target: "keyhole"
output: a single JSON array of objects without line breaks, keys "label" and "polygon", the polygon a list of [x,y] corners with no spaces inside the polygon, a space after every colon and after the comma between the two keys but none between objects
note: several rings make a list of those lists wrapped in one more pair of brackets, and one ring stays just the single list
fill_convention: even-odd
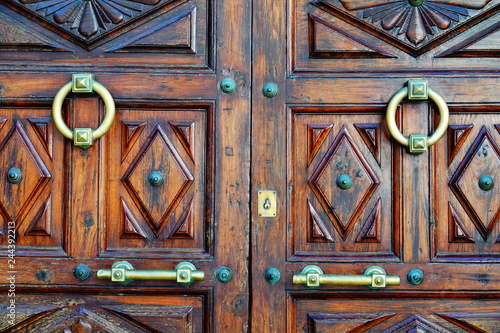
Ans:
[{"label": "keyhole", "polygon": [[267,210],[271,209],[271,204],[269,198],[266,198],[264,202],[263,207],[266,211]]}]

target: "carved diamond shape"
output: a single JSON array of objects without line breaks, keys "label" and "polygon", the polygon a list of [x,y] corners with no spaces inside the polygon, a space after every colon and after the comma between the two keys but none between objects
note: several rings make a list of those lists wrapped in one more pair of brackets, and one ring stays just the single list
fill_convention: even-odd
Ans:
[{"label": "carved diamond shape", "polygon": [[143,18],[148,14],[160,13],[160,8],[177,2],[183,2],[186,0],[7,0],[14,5],[23,9],[22,14],[26,11],[37,18],[54,26],[61,31],[75,37],[77,41],[85,47],[92,48],[95,41],[99,40],[111,31],[115,34],[121,34],[127,32],[129,24],[139,19]]},{"label": "carved diamond shape", "polygon": [[[193,322],[196,317],[195,308],[189,305],[185,306],[179,305],[175,306],[153,305],[141,304],[143,305],[128,305],[106,305],[102,307],[110,313],[130,323],[133,323],[142,328],[148,330],[140,330],[147,332],[197,332],[201,329]],[[124,330],[120,330],[115,332],[125,332]]]},{"label": "carved diamond shape", "polygon": [[28,203],[36,200],[41,191],[50,179],[51,175],[30,140],[23,126],[20,121],[16,121],[4,139],[0,144],[0,175],[7,175],[9,168],[19,168],[24,176],[19,184],[12,184],[5,180],[1,181],[4,185],[0,190],[0,212],[6,221],[13,221],[24,215],[27,210],[32,207]]},{"label": "carved diamond shape", "polygon": [[[370,197],[378,186],[379,181],[355,144],[352,138],[346,129],[342,128],[334,141],[330,146],[322,161],[319,164],[308,183],[315,195],[318,199],[336,229],[344,240],[346,239],[353,227],[359,215],[364,208]],[[341,175],[348,175],[353,179],[352,186],[348,189],[342,189],[337,186],[336,180]]]},{"label": "carved diamond shape", "polygon": [[485,241],[488,238],[493,229],[498,222],[500,215],[500,192],[494,189],[489,191],[482,190],[477,183],[480,177],[486,175],[490,176],[494,179],[500,179],[500,149],[497,145],[489,132],[483,126],[480,131],[478,136],[474,141],[463,160],[458,167],[450,181],[449,186],[460,202]]},{"label": "carved diamond shape", "polygon": [[[194,177],[161,127],[158,125],[141,151],[136,157],[123,177],[122,181],[138,206],[156,236],[162,231],[165,225],[169,220],[171,215],[193,182]],[[159,171],[165,176],[165,180],[164,184],[158,187],[152,186],[148,180],[148,175],[153,171]]]},{"label": "carved diamond shape", "polygon": [[496,311],[486,312],[478,312],[474,311],[470,312],[464,312],[440,313],[436,313],[437,315],[446,320],[464,329],[468,332],[500,332],[500,314]]},{"label": "carved diamond shape", "polygon": [[393,333],[411,333],[430,332],[449,333],[453,332],[443,327],[436,323],[430,321],[418,315],[414,314],[386,329],[382,332]]},{"label": "carved diamond shape", "polygon": [[[36,329],[40,332],[80,332],[84,333],[91,332],[125,332],[119,325],[124,323],[120,320],[110,320],[109,316],[101,311],[92,311],[91,309],[84,307],[73,308],[70,306],[65,309],[53,312],[46,316],[39,318],[35,321]],[[14,328],[22,328],[23,323],[21,323]]]},{"label": "carved diamond shape", "polygon": [[364,332],[386,320],[394,316],[395,313],[387,313],[380,312],[368,313],[358,312],[350,313],[346,312],[332,313],[311,312],[313,313],[307,313],[308,332]]}]

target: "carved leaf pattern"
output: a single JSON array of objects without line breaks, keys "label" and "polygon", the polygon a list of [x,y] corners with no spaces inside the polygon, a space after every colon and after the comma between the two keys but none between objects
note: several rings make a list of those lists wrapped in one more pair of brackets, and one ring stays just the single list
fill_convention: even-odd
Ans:
[{"label": "carved leaf pattern", "polygon": [[144,10],[144,5],[157,5],[161,0],[18,0],[23,4],[36,4],[35,11],[44,11],[46,17],[51,17],[57,23],[61,25],[66,25],[71,30],[77,29],[78,33],[87,39],[94,37],[114,26],[124,22]]},{"label": "carved leaf pattern", "polygon": [[371,18],[373,23],[380,22],[381,27],[397,35],[401,35],[405,34],[407,39],[415,45],[422,43],[428,36],[432,36],[436,33],[435,28],[445,30],[451,27],[453,22],[458,22],[466,18],[470,15],[468,9],[480,9],[486,6],[492,0],[478,0],[474,1],[456,0],[427,0],[423,1],[409,0],[362,1],[356,0],[341,0],[342,5],[348,10],[363,10],[363,19]]}]

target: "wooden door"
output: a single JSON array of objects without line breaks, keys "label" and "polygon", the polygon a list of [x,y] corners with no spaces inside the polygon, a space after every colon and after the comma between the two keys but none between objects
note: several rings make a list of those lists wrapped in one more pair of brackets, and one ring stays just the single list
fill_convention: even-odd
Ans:
[{"label": "wooden door", "polygon": [[[253,283],[252,330],[258,332],[500,332],[500,267],[498,263],[500,251],[500,195],[496,184],[489,190],[480,188],[480,180],[484,175],[497,182],[500,164],[500,119],[498,61],[499,53],[499,1],[463,1],[459,0],[413,1],[301,0],[281,1],[257,0],[254,16],[253,138],[258,138],[252,149],[252,200],[253,205],[252,260]],[[386,107],[391,97],[411,79],[424,78],[447,102],[451,114],[446,135],[426,152],[412,155],[390,136],[385,117]],[[318,266],[325,274],[362,275],[369,266],[380,266],[390,275],[400,276],[400,285],[372,290],[366,286],[324,285],[313,288],[291,282],[308,265]],[[397,124],[404,135],[433,133],[439,122],[436,105],[430,101],[409,101],[405,98],[397,113]],[[259,217],[257,194],[263,190],[277,191],[277,217]],[[261,278],[270,267],[281,271],[281,280],[274,285]],[[273,98],[263,98],[259,89],[268,83],[276,84],[280,92]],[[344,174],[353,181],[349,188],[342,188],[336,182]],[[412,284],[407,276],[417,277],[421,271],[424,279],[420,284]]]},{"label": "wooden door", "polygon": [[[8,0],[0,4],[0,175],[0,233],[2,245],[1,282],[2,286],[0,332],[179,332],[244,331],[248,325],[248,281],[249,147],[250,20],[249,5],[244,1],[172,0]],[[89,73],[113,95],[117,113],[110,130],[87,149],[76,147],[56,129],[51,113],[54,96],[77,73]],[[96,278],[97,270],[110,268],[117,261],[127,261],[137,270],[173,270],[180,262],[188,262],[204,273],[204,280],[187,285],[171,281],[137,280],[124,284]],[[95,93],[68,93],[62,107],[63,118],[69,128],[97,128],[107,110],[102,99]],[[236,87],[233,93],[224,93],[219,84],[226,78],[234,79]],[[147,180],[153,172],[159,173],[164,184]],[[91,270],[88,278],[82,267]]]}]

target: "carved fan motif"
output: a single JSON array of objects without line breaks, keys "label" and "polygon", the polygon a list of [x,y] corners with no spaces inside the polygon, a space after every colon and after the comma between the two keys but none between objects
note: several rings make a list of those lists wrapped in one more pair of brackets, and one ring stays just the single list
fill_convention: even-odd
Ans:
[{"label": "carved fan motif", "polygon": [[[370,6],[362,5],[361,8],[365,7],[363,14],[363,18],[371,18],[373,22],[380,22],[381,27],[387,30],[392,31],[398,35],[405,34],[408,40],[417,45],[424,41],[426,37],[434,35],[434,27],[438,28],[442,30],[448,29],[452,24],[452,22],[459,22],[461,19],[469,16],[468,8],[474,8],[477,1],[448,1],[449,4],[445,4],[439,1],[400,0],[402,1],[378,1],[377,5]],[[345,0],[342,3],[346,8],[354,2]],[[479,9],[483,7],[491,0],[487,0],[479,4]],[[359,8],[359,5],[353,8]]]},{"label": "carved fan motif", "polygon": [[45,21],[48,21],[65,30],[87,44],[88,43],[104,35],[109,31],[119,26],[122,26],[147,12],[150,12],[162,5],[174,2],[175,0],[12,0],[16,5],[20,5],[40,17]]},{"label": "carved fan motif", "polygon": [[[481,13],[479,11],[487,6],[492,0],[369,0],[365,1],[357,0],[340,0],[341,5],[331,0],[316,0],[310,2],[318,7],[349,21],[355,20],[355,25],[392,43],[405,51],[417,56],[437,45],[441,44],[437,39],[446,34],[448,39],[463,30],[453,29],[464,23],[476,19],[470,24],[475,24],[486,17],[485,12]],[[435,43],[425,48],[431,42]]]}]

